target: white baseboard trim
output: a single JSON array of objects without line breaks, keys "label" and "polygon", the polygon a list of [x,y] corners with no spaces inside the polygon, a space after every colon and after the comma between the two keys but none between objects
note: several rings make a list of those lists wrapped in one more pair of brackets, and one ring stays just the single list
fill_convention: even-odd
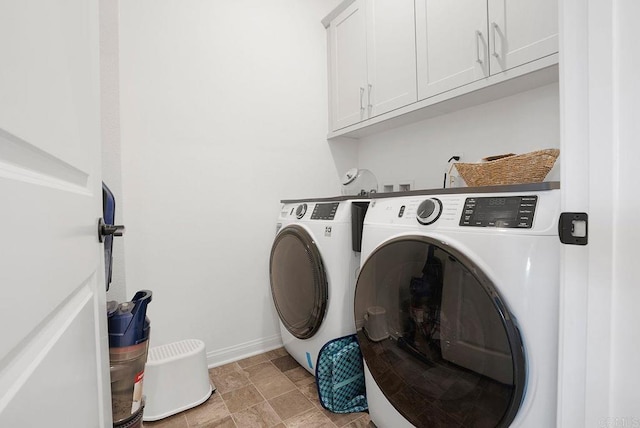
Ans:
[{"label": "white baseboard trim", "polygon": [[207,363],[209,368],[220,366],[229,363],[233,362],[269,351],[283,346],[281,336],[278,334],[273,336],[258,339],[218,350],[207,352]]}]

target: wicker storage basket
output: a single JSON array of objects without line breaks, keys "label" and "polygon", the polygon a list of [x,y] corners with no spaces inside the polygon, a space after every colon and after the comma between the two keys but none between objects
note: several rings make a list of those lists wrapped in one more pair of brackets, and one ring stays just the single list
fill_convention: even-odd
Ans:
[{"label": "wicker storage basket", "polygon": [[559,154],[559,149],[547,149],[518,155],[510,155],[486,162],[478,163],[456,163],[455,166],[459,174],[464,180],[468,186],[474,187],[479,186],[498,185],[517,184],[538,182],[542,182],[553,166]]}]

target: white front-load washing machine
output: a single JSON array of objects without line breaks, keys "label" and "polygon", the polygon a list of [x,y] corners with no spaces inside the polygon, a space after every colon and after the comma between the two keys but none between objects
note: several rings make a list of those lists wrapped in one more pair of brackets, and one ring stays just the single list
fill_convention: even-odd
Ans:
[{"label": "white front-load washing machine", "polygon": [[559,184],[554,181],[527,185],[453,189],[407,193],[398,197],[374,195],[364,221],[361,271],[357,280],[354,304],[358,338],[364,359],[367,395],[371,420],[380,428],[421,427],[520,427],[535,428],[555,426],[558,340],[559,239],[557,229],[559,214]]},{"label": "white front-load washing machine", "polygon": [[356,333],[353,315],[353,301],[355,281],[359,270],[359,238],[362,222],[368,201],[355,201],[342,197],[311,200],[283,200],[278,222],[278,230],[272,246],[270,260],[270,280],[272,296],[280,321],[280,329],[284,347],[303,367],[313,374],[320,349],[330,340]]}]

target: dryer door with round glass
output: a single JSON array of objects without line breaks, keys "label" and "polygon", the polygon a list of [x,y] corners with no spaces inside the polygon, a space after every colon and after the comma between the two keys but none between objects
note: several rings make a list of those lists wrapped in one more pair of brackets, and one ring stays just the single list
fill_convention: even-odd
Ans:
[{"label": "dryer door with round glass", "polygon": [[325,314],[328,296],[328,288],[327,277],[320,253],[313,239],[305,229],[297,225],[291,225],[286,227],[277,235],[272,247],[270,261],[270,278],[272,295],[276,309],[282,323],[291,334],[299,339],[306,339],[312,337],[321,325]]},{"label": "dryer door with round glass", "polygon": [[365,362],[376,383],[386,398],[409,422],[418,427],[450,426],[455,427],[506,427],[513,421],[524,395],[526,365],[522,341],[514,321],[497,288],[470,258],[441,241],[424,236],[405,236],[388,241],[371,254],[362,268],[356,287],[355,314],[359,327],[358,336]]}]

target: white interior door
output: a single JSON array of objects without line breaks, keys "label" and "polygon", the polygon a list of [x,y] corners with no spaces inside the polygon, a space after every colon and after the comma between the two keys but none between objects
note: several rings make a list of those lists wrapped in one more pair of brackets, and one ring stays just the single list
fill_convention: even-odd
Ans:
[{"label": "white interior door", "polygon": [[0,5],[0,220],[3,230],[0,240],[0,332],[0,427],[111,427],[109,371],[102,248],[97,237],[97,222],[101,214],[98,0],[46,0],[18,1],[1,0]]}]

